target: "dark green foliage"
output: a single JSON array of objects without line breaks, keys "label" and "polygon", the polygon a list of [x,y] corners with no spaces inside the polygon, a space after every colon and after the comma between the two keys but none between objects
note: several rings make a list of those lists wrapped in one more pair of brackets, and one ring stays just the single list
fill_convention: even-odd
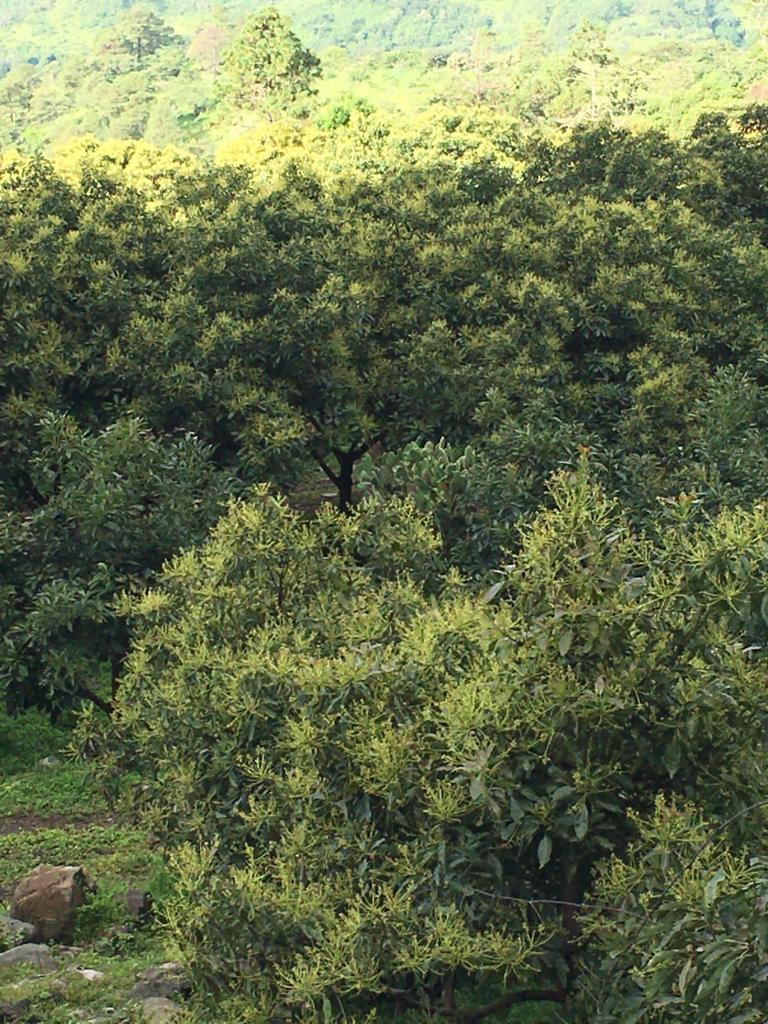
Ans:
[{"label": "dark green foliage", "polygon": [[[597,891],[600,898],[626,910],[594,921],[587,927],[602,956],[583,996],[583,1016],[600,1024],[629,1024],[636,1021],[683,1024],[748,1024],[762,1021],[768,1004],[765,907],[768,896],[768,868],[762,846],[759,854],[729,850],[723,831],[702,820],[693,807],[660,800],[653,816],[638,823],[640,835],[625,861],[609,860],[601,870]],[[758,806],[741,821],[753,835],[766,812]]]},{"label": "dark green foliage", "polygon": [[[0,579],[2,583],[0,677],[8,704],[17,707],[34,704],[57,707],[84,696],[108,707],[127,643],[126,628],[117,615],[114,600],[121,591],[141,589],[171,554],[200,540],[222,509],[233,482],[212,465],[211,453],[191,435],[156,440],[137,420],[123,419],[95,436],[83,432],[71,418],[49,415],[41,423],[40,447],[29,459],[28,488],[19,506],[5,511],[0,522]],[[105,692],[102,682],[105,672],[109,681]]]},{"label": "dark green foliage", "polygon": [[[201,982],[248,1004],[244,1021],[439,1014],[467,1024],[521,1001],[547,1001],[572,1019],[690,1024],[768,1012],[760,973],[764,838],[759,814],[729,818],[765,796],[767,382],[766,117],[757,107],[739,119],[708,116],[683,140],[596,123],[561,134],[533,133],[482,107],[399,127],[352,96],[324,122],[262,122],[231,145],[229,166],[137,142],[73,142],[51,162],[9,154],[0,165],[1,675],[12,703],[66,707],[87,698],[114,712],[111,720],[90,708],[82,717],[83,750],[99,759],[106,794],[128,781],[148,827],[173,850],[178,888],[166,904],[172,930]],[[599,106],[612,60],[598,34],[569,55],[574,104],[594,72]],[[689,833],[703,839],[726,820],[709,857],[685,869]],[[685,833],[663,862],[665,815]],[[332,481],[342,513],[320,503],[324,475]],[[720,967],[688,966],[692,941]],[[168,38],[143,60],[172,58],[179,44]],[[470,51],[483,90],[487,52]]]}]

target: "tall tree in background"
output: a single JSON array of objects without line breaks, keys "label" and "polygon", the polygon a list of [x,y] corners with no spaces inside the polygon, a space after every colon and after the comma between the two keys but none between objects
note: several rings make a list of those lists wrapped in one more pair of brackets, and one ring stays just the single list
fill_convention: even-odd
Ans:
[{"label": "tall tree in background", "polygon": [[191,40],[188,51],[189,55],[206,73],[217,77],[220,71],[224,51],[229,39],[229,33],[223,26],[216,24],[208,24],[201,27]]},{"label": "tall tree in background", "polygon": [[100,56],[111,65],[111,70],[115,73],[122,73],[131,70],[139,70],[162,48],[182,42],[170,26],[148,9],[143,7],[133,7],[121,20],[112,34],[102,47]]},{"label": "tall tree in background", "polygon": [[768,0],[740,0],[737,11],[745,25],[756,34],[762,47],[768,50]]},{"label": "tall tree in background", "polygon": [[468,52],[453,54],[447,64],[457,75],[460,91],[475,105],[492,104],[502,96],[505,77],[505,63],[498,51],[496,35],[491,30],[484,29],[477,34]]},{"label": "tall tree in background", "polygon": [[606,85],[606,70],[617,62],[607,43],[607,34],[604,27],[586,22],[579,30],[574,37],[570,52],[570,74],[573,80],[581,79],[586,85],[589,92],[589,99],[586,113],[588,121],[595,123],[610,112],[610,97]]},{"label": "tall tree in background", "polygon": [[224,102],[242,111],[262,110],[269,115],[272,110],[285,106],[314,93],[314,81],[321,73],[320,61],[313,53],[303,46],[299,38],[291,31],[289,22],[274,8],[267,8],[247,19],[235,41],[225,56],[223,66],[224,76],[220,94]]}]

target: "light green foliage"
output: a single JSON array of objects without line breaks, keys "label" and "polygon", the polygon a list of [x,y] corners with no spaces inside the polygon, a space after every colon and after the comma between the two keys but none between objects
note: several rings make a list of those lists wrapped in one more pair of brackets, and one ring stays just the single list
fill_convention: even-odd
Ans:
[{"label": "light green foliage", "polygon": [[[331,111],[346,95],[401,116],[433,108],[436,102],[502,109],[507,116],[550,129],[609,116],[626,124],[688,129],[702,112],[743,110],[767,73],[762,0],[664,0],[658,3],[570,0],[552,5],[535,0],[413,0],[397,5],[358,0],[329,5],[326,0],[285,0],[257,15],[245,0],[228,0],[214,9],[185,0],[166,0],[154,9],[108,1],[92,11],[83,0],[53,0],[23,8],[11,5],[0,46],[0,141],[36,149],[91,131],[101,137],[146,138],[158,144],[183,142],[208,150],[240,133],[242,122],[280,113],[308,114],[319,54],[327,74],[318,86],[318,105]],[[290,18],[298,35],[286,29]]]},{"label": "light green foliage", "polygon": [[169,910],[173,933],[197,971],[211,982],[250,991],[264,1013],[322,1014],[325,999],[351,1014],[388,1001],[396,989],[407,1000],[450,1009],[451,978],[465,1000],[477,985],[531,992],[519,998],[560,1000],[572,984],[561,942],[576,935],[573,913],[536,900],[587,900],[593,867],[612,851],[620,855],[636,831],[635,814],[651,810],[659,793],[694,798],[711,815],[725,816],[762,793],[766,754],[762,656],[757,652],[768,630],[761,606],[768,572],[766,510],[729,514],[693,529],[680,503],[657,542],[636,534],[582,468],[554,481],[551,510],[540,513],[526,531],[504,588],[480,601],[459,590],[454,576],[430,599],[418,536],[379,566],[350,557],[373,509],[365,505],[339,529],[335,515],[306,525],[266,498],[234,508],[200,552],[174,561],[160,587],[136,604],[137,639],[103,764],[119,774],[124,764],[139,766],[148,783],[142,795],[152,825],[174,845],[179,891]]},{"label": "light green foliage", "polygon": [[313,82],[320,74],[320,63],[316,56],[306,49],[275,8],[265,8],[262,12],[252,15],[246,22],[224,55],[220,91],[222,99],[240,112],[260,112],[289,109],[296,101],[314,94]]}]

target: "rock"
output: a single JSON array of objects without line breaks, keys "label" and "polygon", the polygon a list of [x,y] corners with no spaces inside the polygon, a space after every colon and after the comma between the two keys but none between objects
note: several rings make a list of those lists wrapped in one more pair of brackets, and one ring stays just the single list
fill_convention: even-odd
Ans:
[{"label": "rock", "polygon": [[61,766],[62,762],[59,758],[54,755],[51,755],[41,759],[38,763],[38,766],[44,768],[53,768]]},{"label": "rock", "polygon": [[12,1022],[18,1021],[25,1017],[31,1006],[31,1000],[24,999],[17,1002],[11,1003],[8,1002],[0,1003],[0,1024],[9,1024]]},{"label": "rock", "polygon": [[137,924],[148,924],[153,919],[152,898],[150,893],[136,888],[131,888],[120,896],[120,901],[131,921]]},{"label": "rock", "polygon": [[58,977],[50,981],[48,985],[48,990],[51,997],[56,1000],[61,1001],[65,1000],[68,996],[69,986],[67,980],[64,978]]},{"label": "rock", "polygon": [[141,1007],[144,1019],[148,1024],[166,1024],[171,1021],[179,1014],[181,1009],[179,1005],[166,998],[159,998],[156,997],[144,999],[141,1004]]},{"label": "rock", "polygon": [[36,927],[32,924],[25,921],[18,920],[8,915],[0,915],[0,941],[4,941],[6,945],[17,945],[36,942],[39,937]]},{"label": "rock", "polygon": [[0,969],[26,964],[33,966],[44,972],[51,972],[56,970],[56,963],[48,947],[44,945],[27,943],[19,946],[0,954]]},{"label": "rock", "polygon": [[149,968],[139,974],[137,983],[130,991],[129,998],[137,1000],[145,1000],[152,997],[170,999],[175,996],[187,994],[191,991],[191,984],[181,964],[170,962]]},{"label": "rock", "polygon": [[73,972],[77,973],[85,979],[93,982],[102,980],[106,977],[104,973],[96,970],[84,968],[77,966],[79,967],[72,968]]},{"label": "rock", "polygon": [[32,923],[37,929],[40,938],[44,941],[61,940],[69,943],[73,937],[76,909],[84,903],[87,894],[95,889],[94,883],[83,867],[63,866],[50,867],[40,866],[22,880],[14,890],[10,915],[18,919]]}]

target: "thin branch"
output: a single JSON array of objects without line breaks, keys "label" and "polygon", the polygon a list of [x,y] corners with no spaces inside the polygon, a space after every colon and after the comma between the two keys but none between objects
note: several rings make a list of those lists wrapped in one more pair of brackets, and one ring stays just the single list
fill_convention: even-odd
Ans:
[{"label": "thin branch", "polygon": [[313,456],[320,467],[333,484],[338,487],[339,483],[339,478],[331,469],[327,464],[323,458],[315,454]]},{"label": "thin branch", "polygon": [[78,694],[91,702],[108,716],[111,716],[113,709],[112,703],[106,701],[85,685],[78,686]]},{"label": "thin branch", "polygon": [[555,899],[529,899],[520,897],[504,896],[480,890],[472,889],[472,893],[504,902],[511,902],[530,906],[547,905],[559,907],[566,907],[574,909],[606,911],[645,920],[645,916],[622,908],[605,904],[594,903],[574,902]]}]

